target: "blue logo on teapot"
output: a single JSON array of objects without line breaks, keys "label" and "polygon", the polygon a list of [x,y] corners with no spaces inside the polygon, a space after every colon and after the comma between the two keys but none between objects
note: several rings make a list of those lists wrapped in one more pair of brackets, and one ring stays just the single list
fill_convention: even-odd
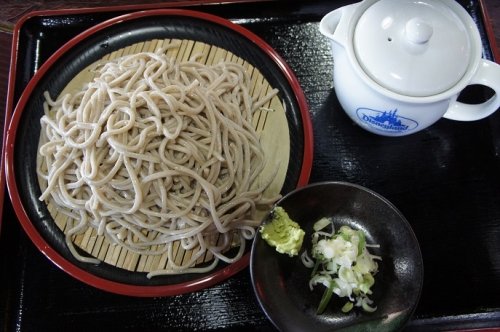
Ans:
[{"label": "blue logo on teapot", "polygon": [[356,112],[359,119],[370,127],[378,130],[386,132],[399,133],[409,131],[414,129],[418,127],[418,122],[414,120],[404,117],[397,115],[397,109],[390,111],[383,111],[366,108],[358,108]]}]

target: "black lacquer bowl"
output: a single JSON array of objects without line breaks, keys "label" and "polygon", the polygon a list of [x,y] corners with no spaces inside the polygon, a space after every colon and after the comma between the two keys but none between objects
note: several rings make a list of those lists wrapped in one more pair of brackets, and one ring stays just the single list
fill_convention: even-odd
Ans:
[{"label": "black lacquer bowl", "polygon": [[[423,282],[423,264],[419,245],[410,225],[402,214],[389,202],[377,193],[360,186],[343,182],[321,182],[297,189],[282,198],[277,204],[285,209],[292,220],[296,221],[306,233],[302,248],[298,256],[292,258],[287,255],[279,254],[258,235],[254,241],[250,261],[250,267],[253,286],[260,305],[274,325],[282,331],[321,331],[334,330],[357,331],[392,331],[401,329],[412,315],[419,300]],[[311,291],[308,285],[311,271],[302,264],[300,257],[300,253],[311,248],[310,237],[313,231],[313,224],[322,217],[331,217],[336,229],[344,225],[361,230],[365,233],[367,243],[379,244],[381,248],[370,248],[371,253],[383,257],[379,264],[379,270],[375,277],[372,299],[378,310],[372,313],[364,312],[356,307],[346,314],[340,310],[345,301],[334,295],[329,305],[323,314],[317,316],[316,311],[324,290],[323,286],[317,286]],[[270,214],[263,222],[270,220]]]}]

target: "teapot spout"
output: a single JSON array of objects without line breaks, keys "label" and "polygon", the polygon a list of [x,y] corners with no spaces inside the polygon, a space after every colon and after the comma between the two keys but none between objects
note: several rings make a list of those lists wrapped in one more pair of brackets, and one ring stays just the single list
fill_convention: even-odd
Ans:
[{"label": "teapot spout", "polygon": [[354,4],[348,5],[337,9],[331,12],[324,16],[320,22],[319,29],[321,33],[335,43],[343,47],[347,46],[348,40],[348,35],[349,27],[353,13],[360,3],[356,3]]}]

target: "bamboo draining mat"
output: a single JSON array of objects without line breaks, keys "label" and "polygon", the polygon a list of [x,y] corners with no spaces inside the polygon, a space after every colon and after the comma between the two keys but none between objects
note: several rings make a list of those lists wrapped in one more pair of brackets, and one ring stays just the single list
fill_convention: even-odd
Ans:
[{"label": "bamboo draining mat", "polygon": [[[108,54],[83,70],[70,81],[61,94],[80,90],[84,84],[93,80],[94,73],[93,69],[103,62],[126,55],[144,52],[156,52],[169,42],[181,42],[179,47],[168,49],[166,54],[180,62],[190,60],[196,54],[196,61],[207,65],[216,64],[222,60],[234,62],[245,67],[251,78],[251,85],[250,89],[252,96],[265,96],[272,88],[257,68],[225,49],[193,40],[160,40],[157,39],[134,44]],[[280,192],[286,177],[289,159],[290,149],[289,129],[284,106],[279,96],[275,96],[260,110],[256,111],[253,118],[254,127],[259,135],[266,159],[266,167],[256,181],[256,185],[263,182],[268,182],[270,178],[275,177],[264,193],[264,197],[274,197]],[[167,269],[169,265],[167,254],[157,255],[149,255],[134,253],[119,245],[112,243],[103,236],[98,236],[96,230],[89,227],[85,233],[73,236],[74,244],[93,257],[114,266],[131,271],[142,272],[149,272],[162,269]],[[46,203],[51,214],[59,228],[65,233],[68,220],[68,216],[58,212],[57,206],[49,199]],[[181,264],[189,259],[193,251],[183,249],[178,241],[173,246],[174,250],[175,264]],[[209,251],[197,261],[197,265],[207,263],[213,260],[213,255]],[[267,211],[258,211],[256,218],[262,218]],[[234,241],[233,245],[240,245]]]}]

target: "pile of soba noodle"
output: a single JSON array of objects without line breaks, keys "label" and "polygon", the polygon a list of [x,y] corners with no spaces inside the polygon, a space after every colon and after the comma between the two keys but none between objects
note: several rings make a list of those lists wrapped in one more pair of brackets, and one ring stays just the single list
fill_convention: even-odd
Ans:
[{"label": "pile of soba noodle", "polygon": [[[63,95],[54,101],[46,92],[37,167],[42,193],[40,201],[54,200],[59,213],[69,216],[69,227],[65,230],[67,246],[76,258],[84,262],[98,263],[98,259],[78,254],[71,238],[92,228],[112,243],[122,246],[132,252],[147,255],[168,255],[168,268],[150,272],[148,276],[194,272],[205,272],[214,268],[220,260],[230,263],[239,259],[244,253],[246,240],[253,238],[260,220],[251,219],[259,204],[271,205],[277,197],[265,200],[262,194],[268,184],[255,182],[265,163],[262,147],[252,124],[253,113],[277,94],[274,90],[262,100],[254,100],[249,92],[250,78],[244,67],[228,60],[208,66],[192,60],[180,62],[166,56],[167,48],[179,46],[174,44],[153,53],[146,52],[125,56],[105,62],[97,68],[95,78],[77,93]],[[173,241],[179,241],[182,247],[193,252],[189,260],[177,266],[174,259]],[[208,253],[214,254],[214,261],[202,267],[194,263]],[[223,253],[235,243],[240,247],[232,258]]]}]

